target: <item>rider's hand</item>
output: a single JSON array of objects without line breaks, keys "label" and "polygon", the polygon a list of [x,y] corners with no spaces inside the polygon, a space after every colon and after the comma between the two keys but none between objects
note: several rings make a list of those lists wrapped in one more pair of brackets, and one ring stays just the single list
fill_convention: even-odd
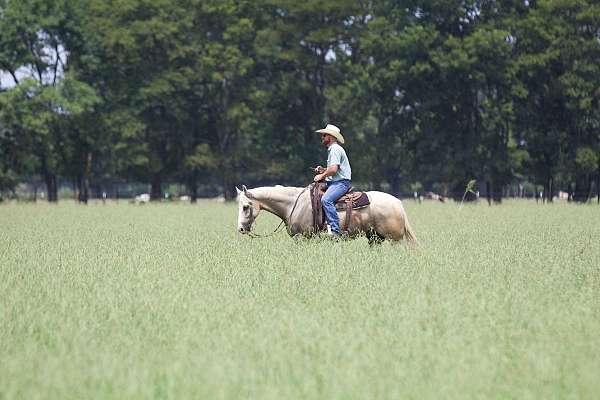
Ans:
[{"label": "rider's hand", "polygon": [[324,177],[323,176],[322,174],[319,174],[315,176],[313,180],[315,181],[313,182],[318,182],[322,181]]}]

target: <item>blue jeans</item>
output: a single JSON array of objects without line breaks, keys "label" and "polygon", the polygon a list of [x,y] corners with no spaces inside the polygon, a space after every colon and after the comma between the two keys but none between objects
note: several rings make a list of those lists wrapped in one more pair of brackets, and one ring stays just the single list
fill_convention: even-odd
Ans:
[{"label": "blue jeans", "polygon": [[332,232],[335,232],[339,234],[339,218],[335,207],[335,203],[341,196],[345,194],[350,187],[350,180],[345,179],[333,182],[327,182],[327,189],[321,200],[326,219],[331,228]]}]

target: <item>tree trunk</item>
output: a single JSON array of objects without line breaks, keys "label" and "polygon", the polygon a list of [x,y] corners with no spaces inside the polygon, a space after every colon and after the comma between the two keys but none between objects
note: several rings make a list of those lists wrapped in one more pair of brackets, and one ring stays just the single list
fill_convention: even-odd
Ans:
[{"label": "tree trunk", "polygon": [[592,183],[593,179],[591,175],[592,174],[586,174],[586,183],[585,200],[584,198],[585,203],[586,203],[591,200],[592,194]]},{"label": "tree trunk", "polygon": [[397,197],[400,197],[400,180],[397,174],[398,173],[391,172],[388,174],[388,178],[390,186],[390,193]]},{"label": "tree trunk", "polygon": [[[492,182],[492,198],[493,202],[500,204],[501,203],[504,196],[509,197],[510,193],[510,187],[508,186],[503,185],[500,178],[495,178]],[[506,193],[504,193],[504,190],[506,190]]]},{"label": "tree trunk", "polygon": [[228,180],[224,180],[223,185],[223,196],[226,201],[231,200],[236,196],[233,195],[233,191],[231,189],[232,185],[230,184]]},{"label": "tree trunk", "polygon": [[82,177],[83,176],[79,175],[75,178],[74,184],[75,186],[75,200],[79,202],[82,202],[82,191],[83,193],[82,186]]},{"label": "tree trunk", "polygon": [[87,152],[86,163],[81,183],[81,188],[79,201],[87,205],[89,199],[90,191],[90,179],[92,163],[92,156],[91,152]]},{"label": "tree trunk", "polygon": [[597,204],[600,204],[600,166],[599,168],[599,172],[597,176],[596,186],[597,196]]},{"label": "tree trunk", "polygon": [[551,177],[549,177],[547,181],[546,187],[545,200],[549,202],[553,202],[553,178]]},{"label": "tree trunk", "polygon": [[223,195],[225,200],[230,200],[235,199],[236,195],[237,195],[236,191],[235,186],[236,177],[234,171],[231,170],[229,166],[224,166],[220,169],[224,172],[222,172],[222,177],[221,177],[223,185]]},{"label": "tree trunk", "polygon": [[72,180],[73,192],[73,200],[78,202],[80,190],[79,189],[79,182],[78,184],[79,179],[76,175]]},{"label": "tree trunk", "polygon": [[54,203],[58,201],[57,190],[57,182],[55,174],[54,174],[47,172],[44,175],[44,179],[46,184],[48,197],[47,198],[48,202],[54,202]]},{"label": "tree trunk", "polygon": [[573,197],[575,184],[571,182],[568,186],[568,194],[567,199],[569,203],[573,201],[574,199],[574,195]]},{"label": "tree trunk", "polygon": [[491,206],[492,199],[492,195],[491,191],[492,189],[491,183],[488,179],[486,182],[486,196],[488,203],[489,206]]},{"label": "tree trunk", "polygon": [[151,200],[156,201],[161,200],[162,196],[162,178],[160,174],[161,173],[154,173],[151,179],[151,191],[150,196]]},{"label": "tree trunk", "polygon": [[525,194],[524,193],[524,188],[522,183],[519,183],[518,186],[518,196],[519,198],[523,198]]},{"label": "tree trunk", "polygon": [[198,186],[197,180],[198,176],[198,172],[196,168],[193,168],[193,169],[188,179],[188,188],[190,192],[190,200],[193,205],[197,202]]},{"label": "tree trunk", "polygon": [[89,196],[89,189],[84,183],[84,179],[81,175],[79,178],[78,185],[79,190],[78,200],[80,203],[87,204]]},{"label": "tree trunk", "polygon": [[587,201],[588,183],[586,177],[579,174],[577,174],[575,183],[574,198],[575,202],[583,202]]},{"label": "tree trunk", "polygon": [[191,179],[189,190],[190,188],[190,191],[191,203],[194,204],[197,202],[197,196],[198,188],[195,176]]}]

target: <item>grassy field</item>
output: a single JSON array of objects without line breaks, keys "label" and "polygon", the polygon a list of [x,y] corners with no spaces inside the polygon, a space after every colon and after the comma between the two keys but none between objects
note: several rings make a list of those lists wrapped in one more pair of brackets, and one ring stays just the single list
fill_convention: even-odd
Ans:
[{"label": "grassy field", "polygon": [[[278,399],[301,398],[338,399],[509,398],[530,399],[599,398],[600,378],[600,206],[549,205],[512,201],[499,206],[427,203],[419,205],[409,201],[404,205],[421,244],[418,250],[386,243],[369,249],[366,239],[337,243],[320,240],[295,240],[282,233],[266,240],[253,239],[236,234],[237,207],[233,204],[163,204],[136,206],[125,203],[83,206],[68,204],[0,205],[0,399],[195,399]],[[273,216],[260,215],[256,231],[267,233],[278,224]]]}]

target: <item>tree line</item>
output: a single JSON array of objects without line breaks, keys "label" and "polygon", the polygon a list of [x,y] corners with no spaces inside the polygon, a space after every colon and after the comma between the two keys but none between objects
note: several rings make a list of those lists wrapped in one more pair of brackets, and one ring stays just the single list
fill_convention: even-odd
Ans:
[{"label": "tree line", "polygon": [[0,191],[8,197],[18,183],[34,179],[44,181],[50,201],[56,201],[59,182],[72,182],[81,201],[87,202],[92,187],[117,181],[149,183],[152,199],[161,198],[166,182],[182,183],[194,201],[202,187],[217,188],[228,197],[235,193],[235,184],[277,183],[304,186],[312,177],[307,168],[323,162],[325,154],[314,131],[331,122],[343,129],[355,180],[369,187],[397,193],[430,190],[449,196],[464,195],[466,183],[476,178],[480,190],[500,202],[505,186],[516,182],[539,186],[550,200],[559,189],[570,193],[575,201],[587,201],[600,186],[600,6],[595,0],[302,0],[0,0]]}]

